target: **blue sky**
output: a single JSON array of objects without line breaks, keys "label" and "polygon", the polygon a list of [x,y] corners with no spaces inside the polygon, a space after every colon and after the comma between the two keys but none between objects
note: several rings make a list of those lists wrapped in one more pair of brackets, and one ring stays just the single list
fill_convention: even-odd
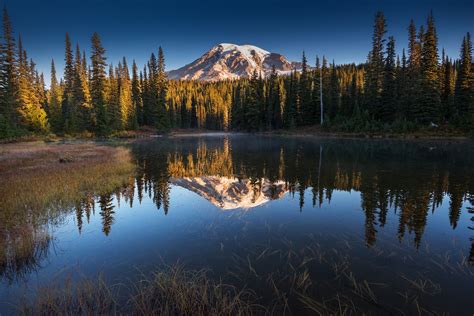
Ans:
[{"label": "blue sky", "polygon": [[88,53],[92,34],[95,30],[101,35],[109,61],[116,64],[123,55],[130,61],[135,58],[140,65],[161,45],[164,50],[168,70],[177,68],[194,60],[214,45],[223,42],[255,45],[270,51],[281,53],[291,60],[300,60],[303,49],[313,64],[316,54],[325,55],[339,63],[364,61],[370,48],[373,18],[377,10],[383,10],[388,21],[388,34],[396,37],[398,50],[406,46],[408,24],[412,16],[418,26],[425,22],[428,12],[433,9],[440,40],[440,47],[445,47],[449,55],[457,57],[462,37],[467,32],[474,32],[474,0],[342,0],[307,1],[295,0],[290,1],[270,0],[263,1],[235,0],[220,1],[208,0],[153,1],[149,0],[0,0],[8,8],[16,34],[21,33],[24,44],[29,54],[37,62],[39,69],[48,75],[50,60],[54,58],[60,73],[63,65],[64,35],[67,30],[74,44],[78,42]]}]

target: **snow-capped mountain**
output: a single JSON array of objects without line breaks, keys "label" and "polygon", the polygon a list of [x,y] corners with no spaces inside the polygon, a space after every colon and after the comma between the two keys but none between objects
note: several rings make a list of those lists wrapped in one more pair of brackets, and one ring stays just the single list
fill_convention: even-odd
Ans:
[{"label": "snow-capped mountain", "polygon": [[214,176],[202,176],[198,177],[170,178],[170,183],[179,186],[188,190],[194,192],[207,200],[219,208],[225,210],[230,210],[239,208],[244,209],[249,209],[283,197],[288,190],[286,183],[282,181],[271,182],[267,179],[261,179],[258,184],[254,183],[247,179],[242,179]]},{"label": "snow-capped mountain", "polygon": [[207,52],[195,61],[176,70],[172,70],[168,74],[169,79],[188,80],[197,80],[208,81],[229,80],[238,79],[242,77],[250,77],[256,69],[258,75],[265,76],[269,75],[273,65],[280,74],[288,73],[292,70],[300,67],[300,63],[290,62],[282,55],[276,53],[272,53],[258,47],[250,45],[238,45],[226,43],[222,43],[214,47]]}]

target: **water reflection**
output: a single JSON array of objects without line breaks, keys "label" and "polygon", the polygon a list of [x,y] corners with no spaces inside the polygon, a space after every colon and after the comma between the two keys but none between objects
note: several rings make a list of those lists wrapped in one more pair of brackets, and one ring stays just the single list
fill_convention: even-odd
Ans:
[{"label": "water reflection", "polygon": [[[162,213],[168,214],[171,204],[179,201],[170,199],[173,187],[179,187],[193,192],[221,210],[243,209],[258,212],[258,207],[283,199],[287,195],[294,199],[300,212],[330,204],[336,191],[360,193],[360,212],[365,218],[363,229],[366,246],[371,247],[376,244],[378,235],[387,223],[388,212],[395,213],[398,221],[397,238],[401,241],[409,235],[416,249],[420,246],[427,224],[428,215],[437,211],[448,197],[450,209],[445,218],[453,229],[474,230],[474,222],[462,223],[460,217],[464,205],[468,205],[465,211],[474,215],[474,168],[472,164],[473,146],[469,143],[456,143],[304,139],[263,137],[258,138],[232,137],[228,138],[175,138],[139,142],[129,145],[136,171],[113,189],[90,192],[76,201],[73,207],[62,207],[64,213],[75,212],[75,221],[80,234],[97,212],[101,220],[102,231],[105,236],[113,234],[119,203],[125,203],[132,208],[139,208],[145,198],[149,198]],[[0,275],[13,275],[30,269],[47,254],[50,240],[46,221],[43,226],[33,226],[25,237],[15,239],[16,243],[34,238],[33,248],[18,246],[23,252],[11,252],[13,239],[3,238],[0,247],[3,251],[0,268]],[[474,266],[474,238],[472,238],[470,253],[466,254],[470,263]]]},{"label": "water reflection", "polygon": [[[378,230],[386,224],[387,212],[392,209],[399,217],[398,238],[403,239],[407,232],[414,234],[414,243],[416,247],[420,246],[429,211],[433,213],[442,205],[444,196],[449,196],[449,221],[452,228],[457,229],[464,200],[472,204],[468,211],[473,213],[474,171],[471,158],[473,153],[472,146],[444,143],[382,141],[328,140],[324,141],[264,138],[249,140],[245,138],[211,139],[197,141],[193,139],[175,139],[153,144],[145,143],[134,145],[133,151],[139,170],[135,181],[139,197],[144,190],[154,200],[158,209],[168,213],[170,185],[178,185],[196,193],[222,209],[251,208],[282,197],[286,192],[298,198],[300,211],[306,203],[311,203],[313,207],[330,203],[334,191],[356,191],[361,193],[361,210],[365,215],[365,237],[368,247],[375,243]],[[127,188],[128,193],[134,189]]]}]

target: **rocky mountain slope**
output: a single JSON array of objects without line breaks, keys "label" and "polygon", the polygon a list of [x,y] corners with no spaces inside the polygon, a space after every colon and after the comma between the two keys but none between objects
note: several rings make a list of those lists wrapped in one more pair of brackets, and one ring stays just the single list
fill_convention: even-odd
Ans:
[{"label": "rocky mountain slope", "polygon": [[217,81],[220,80],[232,80],[244,77],[249,78],[256,69],[258,75],[265,76],[270,75],[273,65],[279,74],[289,73],[291,70],[300,68],[300,63],[294,62],[289,62],[283,55],[276,53],[272,53],[255,46],[249,45],[238,45],[226,43],[222,43],[214,47],[207,52],[195,61],[176,70],[173,70],[168,73],[169,79],[186,80]]}]

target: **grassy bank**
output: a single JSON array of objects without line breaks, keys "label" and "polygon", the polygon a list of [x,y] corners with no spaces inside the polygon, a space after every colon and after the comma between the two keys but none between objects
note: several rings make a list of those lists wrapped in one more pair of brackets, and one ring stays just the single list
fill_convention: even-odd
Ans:
[{"label": "grassy bank", "polygon": [[50,223],[56,223],[74,209],[88,207],[96,196],[107,193],[127,183],[134,170],[129,151],[124,148],[103,146],[91,143],[63,144],[47,144],[43,142],[6,144],[0,146],[0,195],[2,202],[0,206],[0,276],[12,280],[34,268],[47,253],[51,240],[49,229]]}]

